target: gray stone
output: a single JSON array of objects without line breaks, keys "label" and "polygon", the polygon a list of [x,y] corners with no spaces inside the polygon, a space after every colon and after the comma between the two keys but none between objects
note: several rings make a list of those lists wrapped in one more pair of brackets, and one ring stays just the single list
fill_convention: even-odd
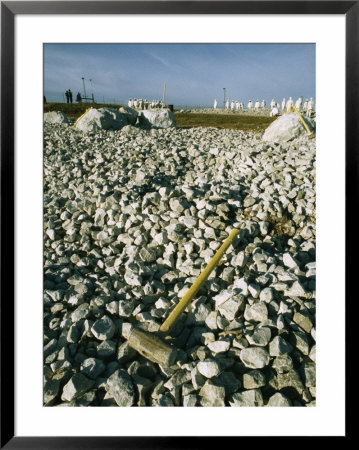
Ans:
[{"label": "gray stone", "polygon": [[233,394],[232,398],[229,400],[230,406],[235,407],[246,407],[263,406],[263,399],[262,394],[260,389],[250,389],[252,390],[247,390]]},{"label": "gray stone", "polygon": [[299,311],[295,313],[293,317],[293,321],[296,323],[304,330],[308,333],[310,333],[313,326],[313,324],[310,317],[308,313],[306,313],[303,311]]},{"label": "gray stone", "polygon": [[89,359],[84,360],[81,365],[80,370],[82,374],[87,376],[87,377],[95,380],[97,378],[102,374],[105,369],[105,365],[104,364],[101,360],[94,358],[87,358]]},{"label": "gray stone", "polygon": [[133,406],[135,399],[135,393],[133,384],[130,376],[123,369],[119,369],[112,374],[108,379],[106,383],[105,389],[109,396],[113,397],[116,402],[118,406]]},{"label": "gray stone", "polygon": [[183,406],[186,407],[193,407],[197,405],[197,398],[196,394],[189,394],[183,396]]},{"label": "gray stone", "polygon": [[[138,112],[134,109],[130,107],[126,106],[123,106],[119,108],[119,112],[126,117],[129,124],[131,125],[135,125],[138,116]],[[124,131],[123,128],[122,131]]]},{"label": "gray stone", "polygon": [[132,360],[138,355],[136,351],[129,345],[128,341],[126,341],[119,346],[117,355],[118,361],[122,364]]},{"label": "gray stone", "polygon": [[259,303],[255,303],[252,305],[246,305],[245,311],[244,312],[244,316],[247,321],[251,321],[260,322],[265,321],[268,317],[268,311],[266,305],[262,302],[257,302]]},{"label": "gray stone", "polygon": [[105,358],[113,355],[117,352],[116,351],[117,346],[115,342],[110,340],[106,340],[102,342],[97,346],[97,356],[101,358]]},{"label": "gray stone", "polygon": [[206,407],[225,406],[225,387],[215,385],[211,380],[207,380],[206,382],[200,390],[199,394],[201,398],[200,402],[202,406]]},{"label": "gray stone", "polygon": [[307,295],[307,293],[299,281],[294,281],[293,285],[288,289],[285,290],[284,295],[290,297],[306,297]]},{"label": "gray stone", "polygon": [[254,389],[259,388],[266,385],[266,379],[264,375],[258,370],[253,370],[243,375],[243,387],[246,389]]},{"label": "gray stone", "polygon": [[85,393],[85,392],[89,391],[94,384],[94,380],[91,380],[82,374],[78,373],[72,376],[72,377],[64,387],[63,392],[61,398],[64,401],[69,401],[69,402]]},{"label": "gray stone", "polygon": [[270,357],[268,353],[264,348],[260,347],[248,347],[241,350],[240,357],[241,360],[246,367],[257,369],[255,368],[262,368],[269,364]]},{"label": "gray stone", "polygon": [[49,406],[53,404],[55,400],[58,395],[60,388],[60,380],[55,379],[49,379],[44,383],[43,396],[44,405]]},{"label": "gray stone", "polygon": [[228,351],[230,347],[230,342],[222,340],[217,340],[219,341],[209,342],[207,345],[210,350],[215,353],[220,353]]},{"label": "gray stone", "polygon": [[316,387],[316,367],[314,363],[310,362],[305,362],[302,366],[302,370],[304,382],[306,387]]},{"label": "gray stone", "polygon": [[283,394],[279,392],[277,392],[270,397],[266,406],[273,407],[283,407],[292,406],[292,402]]},{"label": "gray stone", "polygon": [[207,378],[211,378],[217,376],[220,372],[220,368],[218,364],[215,360],[207,359],[203,361],[202,361],[197,364],[197,368],[199,373]]},{"label": "gray stone", "polygon": [[252,345],[260,346],[265,347],[269,343],[271,336],[271,332],[270,328],[266,327],[260,327],[255,329],[252,335],[246,334],[246,338],[249,344]]},{"label": "gray stone", "polygon": [[260,293],[259,297],[260,301],[262,301],[268,303],[272,301],[273,299],[273,292],[272,288],[268,287],[266,288],[264,288]]},{"label": "gray stone", "polygon": [[103,340],[102,341],[110,339],[114,336],[116,329],[114,322],[107,316],[106,315],[95,321],[91,329],[92,334],[99,340]]},{"label": "gray stone", "polygon": [[223,302],[218,306],[217,307],[220,314],[224,316],[227,320],[231,321],[234,320],[237,315],[239,311],[243,310],[245,303],[245,297],[241,295],[236,295]]},{"label": "gray stone", "polygon": [[304,387],[299,375],[295,369],[293,369],[285,373],[278,373],[277,378],[278,385],[278,389],[280,390],[286,387],[292,387],[297,390],[297,392],[301,395],[304,389]]},{"label": "gray stone", "polygon": [[274,359],[272,366],[276,371],[278,373],[284,373],[290,371],[293,367],[293,363],[292,359],[288,354],[284,354],[284,355],[279,356]]},{"label": "gray stone", "polygon": [[291,352],[293,348],[293,346],[282,338],[281,336],[277,336],[270,342],[269,346],[269,350],[270,356],[280,356]]},{"label": "gray stone", "polygon": [[79,306],[76,309],[72,314],[71,317],[72,322],[77,322],[82,319],[86,319],[89,316],[90,312],[89,304],[88,303],[84,303]]}]

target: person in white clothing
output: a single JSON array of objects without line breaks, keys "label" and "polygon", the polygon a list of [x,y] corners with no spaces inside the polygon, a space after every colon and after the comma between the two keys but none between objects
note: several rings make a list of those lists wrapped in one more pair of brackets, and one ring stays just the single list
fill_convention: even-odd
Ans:
[{"label": "person in white clothing", "polygon": [[266,102],[263,98],[261,105],[261,108],[264,109],[266,109]]},{"label": "person in white clothing", "polygon": [[229,109],[230,105],[230,103],[229,99],[227,100],[225,105],[226,109]]},{"label": "person in white clothing", "polygon": [[255,103],[255,109],[258,110],[260,106],[260,103],[258,99],[257,99]]},{"label": "person in white clothing", "polygon": [[235,110],[238,111],[239,109],[239,101],[236,101],[235,104]]},{"label": "person in white clothing", "polygon": [[270,105],[271,109],[273,109],[276,105],[276,103],[274,99],[272,99]]},{"label": "person in white clothing", "polygon": [[293,100],[292,97],[289,97],[289,100],[288,100],[286,105],[287,113],[290,109],[292,105],[293,107],[294,102],[293,104]]},{"label": "person in white clothing", "polygon": [[234,100],[232,100],[231,103],[231,110],[234,110],[235,104]]},{"label": "person in white clothing", "polygon": [[252,109],[253,108],[253,104],[251,99],[248,103],[247,107],[248,109]]},{"label": "person in white clothing", "polygon": [[287,99],[283,98],[281,106],[281,109],[284,110],[286,105],[286,100]]},{"label": "person in white clothing", "polygon": [[299,97],[296,102],[295,105],[295,106],[298,110],[299,111],[300,111],[302,106],[303,100],[303,98],[301,97]]},{"label": "person in white clothing", "polygon": [[277,107],[275,106],[274,106],[271,111],[270,113],[270,117],[278,116],[279,115],[279,111]]},{"label": "person in white clothing", "polygon": [[216,99],[214,101],[214,109],[218,109],[217,108],[218,103]]}]

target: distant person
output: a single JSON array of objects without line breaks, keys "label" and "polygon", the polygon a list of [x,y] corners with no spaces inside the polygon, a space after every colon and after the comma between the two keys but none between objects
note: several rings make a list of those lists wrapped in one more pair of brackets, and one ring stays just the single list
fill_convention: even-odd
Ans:
[{"label": "distant person", "polygon": [[229,98],[226,102],[225,106],[227,110],[228,108],[228,111],[230,107],[230,103]]},{"label": "distant person", "polygon": [[279,111],[277,107],[275,106],[274,106],[271,111],[270,113],[270,117],[274,117],[279,115]]},{"label": "distant person", "polygon": [[274,99],[272,99],[270,105],[270,107],[272,110],[275,106],[276,108],[276,103]]},{"label": "distant person", "polygon": [[285,110],[286,103],[286,99],[284,97],[282,101],[281,108],[283,110]]},{"label": "distant person", "polygon": [[249,110],[253,108],[253,105],[252,100],[250,100],[247,105],[247,107]]},{"label": "distant person", "polygon": [[264,109],[266,109],[266,102],[263,98],[261,105],[261,108]]},{"label": "distant person", "polygon": [[235,104],[234,100],[232,100],[231,103],[231,110],[234,110]]},{"label": "distant person", "polygon": [[260,103],[258,99],[257,99],[255,103],[255,108],[257,111],[260,107]]},{"label": "distant person", "polygon": [[313,110],[314,112],[314,102],[313,98],[310,98],[309,103],[308,101],[307,112],[307,117],[311,117],[312,115]]},{"label": "distant person", "polygon": [[295,106],[298,110],[299,111],[300,111],[302,106],[303,100],[303,98],[301,97],[299,97],[296,102],[295,105]]},{"label": "distant person", "polygon": [[80,93],[79,91],[76,97],[76,102],[81,103],[82,102],[82,98]]},{"label": "distant person", "polygon": [[244,106],[242,102],[239,103],[239,108],[240,110],[244,110]]},{"label": "distant person", "polygon": [[217,109],[218,103],[216,99],[214,101],[214,107],[213,105],[214,109]]},{"label": "distant person", "polygon": [[287,112],[289,112],[289,111],[293,105],[294,104],[293,101],[292,97],[289,97],[289,98],[286,105]]},{"label": "distant person", "polygon": [[309,101],[310,100],[306,99],[303,106],[303,111],[305,111],[306,112],[308,107],[308,103]]},{"label": "distant person", "polygon": [[73,97],[72,92],[69,88],[68,92],[69,98],[70,103],[73,103]]},{"label": "distant person", "polygon": [[65,92],[67,103],[69,103],[69,91],[68,90]]},{"label": "distant person", "polygon": [[235,110],[238,111],[239,109],[239,103],[238,99],[235,103]]}]

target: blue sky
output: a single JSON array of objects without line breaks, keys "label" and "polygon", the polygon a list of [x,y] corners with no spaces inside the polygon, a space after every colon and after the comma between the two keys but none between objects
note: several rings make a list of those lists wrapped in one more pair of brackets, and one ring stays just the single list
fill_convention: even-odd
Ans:
[{"label": "blue sky", "polygon": [[248,100],[265,99],[268,105],[273,98],[279,102],[291,95],[295,101],[301,95],[304,99],[315,96],[315,44],[44,44],[44,94],[48,101],[64,101],[64,92],[70,88],[76,97],[77,92],[83,93],[82,77],[84,77],[87,95],[93,92],[96,102],[106,102],[127,103],[129,98],[162,99],[163,87],[166,82],[166,103],[177,106],[186,105],[212,106],[215,97],[222,107],[224,92],[222,88],[226,88],[226,98],[242,101],[247,104]]}]

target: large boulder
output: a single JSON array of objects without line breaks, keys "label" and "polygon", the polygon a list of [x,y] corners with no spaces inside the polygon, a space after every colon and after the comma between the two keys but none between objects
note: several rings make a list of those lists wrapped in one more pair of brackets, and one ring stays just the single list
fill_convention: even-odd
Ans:
[{"label": "large boulder", "polygon": [[126,106],[123,106],[119,108],[119,112],[127,117],[128,123],[128,124],[133,125],[135,125],[138,116],[138,112],[134,109],[130,107]]},{"label": "large boulder", "polygon": [[92,108],[84,114],[76,123],[75,128],[84,132],[95,132],[100,129],[105,130],[113,129],[114,130],[119,130],[129,123],[127,115],[119,112],[118,110],[109,108],[102,108],[98,109]]},{"label": "large boulder", "polygon": [[173,112],[168,109],[162,109],[158,110],[144,110],[139,113],[139,123],[140,127],[145,129],[156,128],[169,128],[176,127],[176,121]]},{"label": "large boulder", "polygon": [[63,112],[59,111],[52,111],[44,114],[44,122],[49,123],[60,124],[64,123],[68,123],[68,121],[67,117]]},{"label": "large boulder", "polygon": [[[271,124],[265,131],[263,137],[263,141],[272,142],[286,142],[301,136],[304,135],[309,135],[303,124],[296,113],[294,111],[293,113],[285,114],[281,116],[273,122]],[[315,122],[305,117],[303,118],[312,132],[315,128]]]}]

